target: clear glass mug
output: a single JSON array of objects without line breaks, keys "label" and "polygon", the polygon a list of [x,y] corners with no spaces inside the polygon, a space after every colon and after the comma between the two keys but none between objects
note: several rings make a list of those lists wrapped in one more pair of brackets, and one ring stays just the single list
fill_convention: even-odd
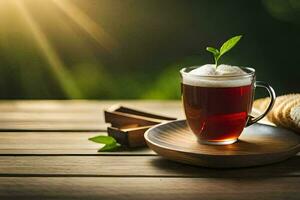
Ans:
[{"label": "clear glass mug", "polygon": [[[200,143],[220,145],[230,144],[235,143],[245,127],[257,122],[265,116],[272,108],[274,104],[276,96],[272,87],[264,82],[256,81],[255,70],[252,68],[240,67],[247,74],[239,75],[209,76],[195,75],[187,73],[197,67],[189,67],[180,70],[181,76],[181,84],[182,98],[184,109],[188,124]],[[270,103],[264,113],[254,119],[251,115],[252,105],[254,98],[255,87],[261,87],[267,90],[271,99]]]}]

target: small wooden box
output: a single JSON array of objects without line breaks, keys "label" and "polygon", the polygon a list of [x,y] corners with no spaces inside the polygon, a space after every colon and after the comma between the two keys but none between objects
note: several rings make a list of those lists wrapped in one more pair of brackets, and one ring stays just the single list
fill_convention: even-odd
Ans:
[{"label": "small wooden box", "polygon": [[144,138],[144,132],[154,125],[167,121],[177,120],[175,118],[158,115],[153,114],[137,110],[122,106],[118,105],[115,105],[104,111],[105,121],[107,123],[111,123],[112,126],[107,128],[108,135],[114,137],[120,144],[125,145],[129,147],[141,147],[146,145]]}]

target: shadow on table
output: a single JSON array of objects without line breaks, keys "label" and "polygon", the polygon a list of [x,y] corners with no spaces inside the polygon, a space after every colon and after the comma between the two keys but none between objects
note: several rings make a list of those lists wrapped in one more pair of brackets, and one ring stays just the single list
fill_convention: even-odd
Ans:
[{"label": "shadow on table", "polygon": [[254,177],[252,178],[263,177],[285,177],[300,176],[300,156],[295,156],[279,163],[272,164],[263,166],[242,168],[221,169],[217,169],[193,166],[170,161],[161,157],[154,158],[151,162],[152,165],[161,169],[165,171],[167,175],[171,176],[175,174],[178,176],[187,177],[213,177],[220,178],[218,177],[227,178],[249,178]]}]

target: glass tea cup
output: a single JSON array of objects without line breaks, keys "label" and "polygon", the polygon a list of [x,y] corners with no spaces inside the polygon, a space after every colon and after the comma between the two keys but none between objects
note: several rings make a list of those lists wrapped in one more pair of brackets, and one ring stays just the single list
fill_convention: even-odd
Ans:
[{"label": "glass tea cup", "polygon": [[[196,75],[189,72],[197,67],[189,67],[180,70],[181,76],[181,83],[182,99],[187,122],[190,128],[197,138],[200,143],[208,144],[223,145],[235,143],[245,127],[257,122],[265,116],[271,109],[274,104],[276,96],[272,87],[265,82],[257,81],[255,79],[255,70],[252,68],[240,67],[247,74],[237,75],[211,76]],[[254,92],[256,87],[261,87],[267,90],[271,99],[270,103],[264,113],[254,119],[250,114],[252,109],[252,105],[254,97]]]}]

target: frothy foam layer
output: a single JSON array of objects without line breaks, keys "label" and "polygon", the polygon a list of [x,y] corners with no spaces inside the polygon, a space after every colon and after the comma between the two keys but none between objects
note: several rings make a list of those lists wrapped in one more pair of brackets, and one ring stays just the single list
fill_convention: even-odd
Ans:
[{"label": "frothy foam layer", "polygon": [[215,65],[211,64],[207,64],[190,71],[189,74],[199,75],[208,76],[215,76],[234,75],[244,75],[247,73],[240,68],[235,66],[225,65],[224,64],[220,65],[216,68]]},{"label": "frothy foam layer", "polygon": [[[235,66],[225,65],[221,65],[216,68],[215,65],[211,64],[207,64],[202,66],[185,73],[182,74],[183,78],[183,84],[192,85],[192,86],[213,87],[237,87],[241,86],[250,85],[252,80],[252,77],[225,77],[227,76],[244,75],[248,74],[240,68]],[[200,76],[212,76],[210,77],[198,77]]]}]

